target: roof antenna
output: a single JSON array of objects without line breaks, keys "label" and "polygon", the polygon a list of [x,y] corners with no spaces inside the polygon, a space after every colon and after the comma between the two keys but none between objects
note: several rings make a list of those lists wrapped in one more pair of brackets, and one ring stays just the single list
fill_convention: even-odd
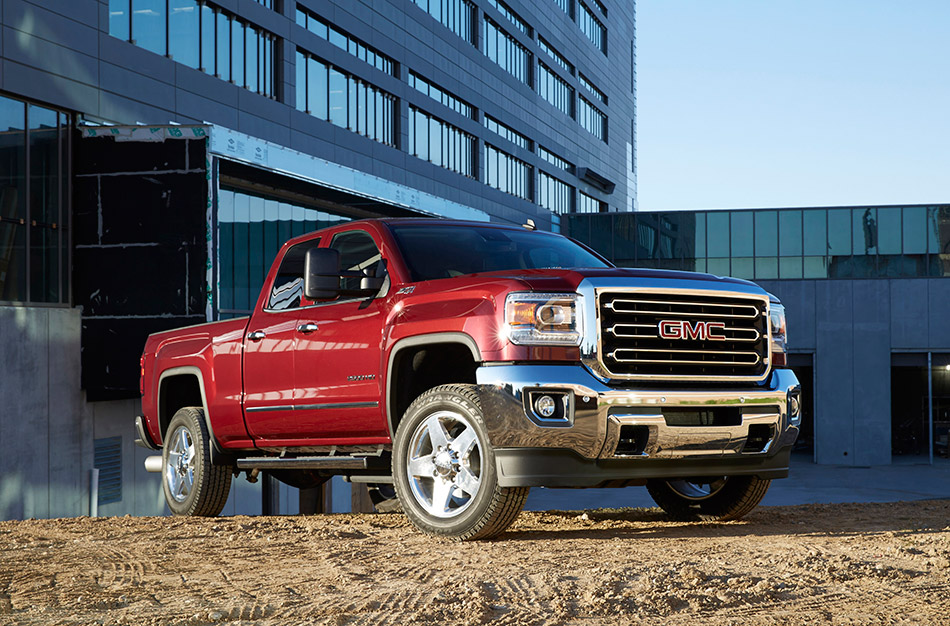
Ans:
[{"label": "roof antenna", "polygon": [[537,230],[536,224],[535,223],[533,219],[529,218],[527,220],[526,218],[526,223],[522,225],[522,227],[528,230]]}]

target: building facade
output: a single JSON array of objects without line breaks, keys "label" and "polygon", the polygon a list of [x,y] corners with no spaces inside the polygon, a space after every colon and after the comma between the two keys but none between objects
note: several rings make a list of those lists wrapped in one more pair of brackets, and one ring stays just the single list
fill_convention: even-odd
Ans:
[{"label": "building facade", "polygon": [[918,205],[706,211],[644,212],[629,215],[569,216],[565,231],[596,249],[619,265],[708,272],[753,280],[779,297],[786,308],[789,330],[790,361],[803,385],[803,423],[799,446],[813,454],[816,463],[865,466],[905,462],[928,462],[947,456],[950,427],[950,330],[944,320],[950,303],[950,205]]},{"label": "building facade", "polygon": [[[0,16],[0,351],[12,368],[0,380],[0,518],[100,514],[150,514],[164,511],[157,479],[141,469],[146,451],[134,448],[131,419],[138,409],[137,355],[148,332],[247,313],[280,242],[293,235],[343,220],[374,216],[429,215],[520,223],[532,218],[543,229],[559,230],[565,216],[579,212],[616,212],[636,209],[634,3],[589,0],[1,0]],[[257,488],[240,481],[225,512],[256,512],[262,508]],[[285,493],[280,510],[294,512],[294,494]]]}]

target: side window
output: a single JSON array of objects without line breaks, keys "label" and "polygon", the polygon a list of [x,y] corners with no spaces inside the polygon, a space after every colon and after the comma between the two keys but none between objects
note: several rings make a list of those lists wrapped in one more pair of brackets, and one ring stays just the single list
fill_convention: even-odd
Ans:
[{"label": "side window", "polygon": [[286,310],[300,307],[303,294],[304,282],[304,260],[306,252],[310,249],[319,245],[319,239],[314,239],[294,246],[288,250],[281,263],[268,298],[267,308],[271,310]]},{"label": "side window", "polygon": [[[347,271],[361,271],[363,276],[373,277],[385,275],[385,269],[380,252],[372,238],[367,232],[359,230],[341,232],[335,236],[331,242],[329,247],[340,251],[341,269]],[[341,279],[341,287],[345,290],[355,290],[360,289],[361,278],[357,276],[348,276]]]}]

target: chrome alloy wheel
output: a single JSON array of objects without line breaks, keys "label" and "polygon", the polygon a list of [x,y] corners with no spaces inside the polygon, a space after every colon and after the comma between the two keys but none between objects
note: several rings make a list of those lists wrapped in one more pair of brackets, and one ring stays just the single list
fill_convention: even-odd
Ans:
[{"label": "chrome alloy wheel", "polygon": [[450,518],[459,515],[470,506],[478,492],[481,482],[481,446],[476,431],[466,418],[458,413],[450,411],[439,411],[432,414],[418,425],[412,435],[406,462],[411,490],[416,501],[430,515],[440,518]]},{"label": "chrome alloy wheel", "polygon": [[704,500],[718,493],[725,485],[727,481],[727,477],[718,477],[720,478],[711,479],[707,482],[698,482],[690,480],[672,480],[666,482],[672,490],[682,497],[688,500]]},{"label": "chrome alloy wheel", "polygon": [[183,502],[190,494],[194,485],[195,463],[196,452],[191,433],[185,426],[179,426],[172,434],[167,443],[171,446],[168,452],[167,461],[164,472],[164,477],[173,498],[178,502]]}]

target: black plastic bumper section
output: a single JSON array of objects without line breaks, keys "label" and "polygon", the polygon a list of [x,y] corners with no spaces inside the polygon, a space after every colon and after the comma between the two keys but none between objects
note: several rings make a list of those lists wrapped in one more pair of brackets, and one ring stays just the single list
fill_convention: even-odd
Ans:
[{"label": "black plastic bumper section", "polygon": [[790,446],[769,457],[748,457],[734,456],[712,459],[708,457],[697,459],[586,459],[570,450],[558,449],[502,448],[494,450],[499,483],[504,487],[595,487],[613,482],[629,481],[634,482],[657,478],[681,478],[715,476],[753,475],[763,479],[775,479],[788,477]]}]

